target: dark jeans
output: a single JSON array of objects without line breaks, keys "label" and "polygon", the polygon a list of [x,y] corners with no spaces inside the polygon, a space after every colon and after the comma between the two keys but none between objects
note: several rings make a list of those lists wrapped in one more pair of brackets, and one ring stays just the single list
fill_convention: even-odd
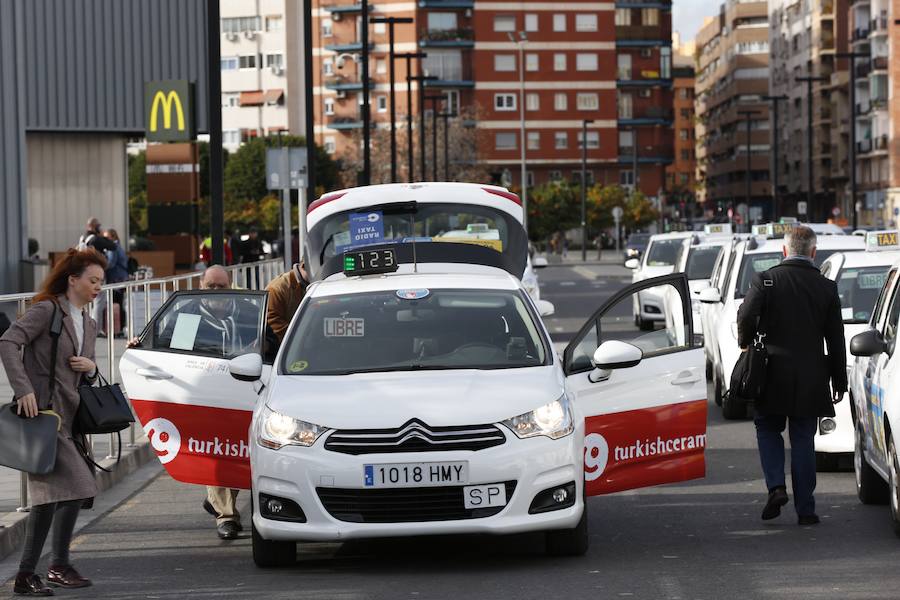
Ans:
[{"label": "dark jeans", "polygon": [[31,507],[26,526],[26,538],[20,565],[20,572],[33,573],[37,566],[44,544],[52,525],[53,529],[51,567],[69,566],[69,551],[76,522],[83,500],[74,500],[65,502],[42,504]]},{"label": "dark jeans", "polygon": [[780,415],[760,415],[754,419],[761,462],[768,491],[780,486],[785,487],[785,474],[784,470],[785,456],[783,433],[787,421],[791,446],[791,479],[796,511],[799,516],[815,514],[815,501],[813,495],[816,485],[816,475],[814,439],[818,424],[818,417],[787,417]]}]

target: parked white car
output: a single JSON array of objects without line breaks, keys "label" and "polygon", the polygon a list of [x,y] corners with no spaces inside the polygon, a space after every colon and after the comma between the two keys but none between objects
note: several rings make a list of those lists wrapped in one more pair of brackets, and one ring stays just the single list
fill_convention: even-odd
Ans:
[{"label": "parked white car", "polygon": [[[691,238],[694,234],[690,232],[678,232],[676,233],[658,234],[651,236],[647,249],[640,259],[630,259],[626,261],[625,266],[633,270],[632,279],[633,283],[675,272],[675,265],[679,262],[684,251],[684,241]],[[643,330],[652,330],[655,323],[665,323],[665,300],[661,290],[648,289],[635,296],[633,306],[633,316],[635,324]]]}]

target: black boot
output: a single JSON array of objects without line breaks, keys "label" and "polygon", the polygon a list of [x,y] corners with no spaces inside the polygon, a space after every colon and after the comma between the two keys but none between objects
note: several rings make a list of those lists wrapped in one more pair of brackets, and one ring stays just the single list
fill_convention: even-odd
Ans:
[{"label": "black boot", "polygon": [[40,577],[33,573],[23,572],[19,572],[16,576],[14,584],[14,593],[19,595],[36,596],[54,596],[53,590],[44,585]]},{"label": "black boot", "polygon": [[770,520],[779,516],[781,512],[781,507],[788,503],[788,497],[785,487],[779,486],[770,491],[767,502],[762,513],[762,520]]}]

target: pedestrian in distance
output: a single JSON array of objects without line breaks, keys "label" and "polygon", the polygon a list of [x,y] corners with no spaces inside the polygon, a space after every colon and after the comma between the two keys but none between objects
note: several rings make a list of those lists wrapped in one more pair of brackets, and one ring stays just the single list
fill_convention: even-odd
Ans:
[{"label": "pedestrian in distance", "polygon": [[267,313],[267,323],[276,336],[279,342],[283,341],[286,331],[306,292],[310,282],[303,263],[295,263],[289,271],[272,280],[266,288],[268,294]]},{"label": "pedestrian in distance", "polygon": [[756,276],[738,312],[738,343],[743,352],[753,343],[758,331],[765,332],[764,342],[768,353],[764,393],[755,405],[756,415],[754,420],[761,462],[769,496],[762,514],[764,520],[774,519],[789,500],[786,490],[784,466],[785,460],[783,432],[787,424],[791,446],[791,480],[795,507],[799,525],[814,525],[820,521],[816,513],[814,495],[816,480],[814,438],[820,417],[835,416],[833,404],[840,401],[847,389],[844,334],[840,303],[836,283],[823,276],[815,264],[816,235],[809,227],[797,226],[786,235],[783,248],[784,260],[778,265]]},{"label": "pedestrian in distance", "polygon": [[85,250],[89,248],[93,248],[101,253],[114,250],[114,245],[112,241],[106,238],[103,234],[100,221],[95,217],[90,217],[87,222],[85,233],[81,235],[75,247],[78,250]]},{"label": "pedestrian in distance", "polygon": [[[28,475],[28,493],[32,503],[27,521],[24,548],[13,590],[17,595],[48,596],[54,594],[35,572],[47,537],[52,527],[52,556],[46,580],[52,585],[67,588],[79,588],[91,585],[91,581],[81,576],[70,563],[70,546],[76,520],[82,505],[95,497],[98,491],[92,468],[76,446],[73,423],[80,401],[77,389],[82,382],[93,382],[98,374],[94,359],[97,326],[85,308],[100,292],[107,263],[101,254],[91,248],[84,250],[70,249],[52,270],[27,311],[0,339],[0,356],[16,399],[18,413],[29,418],[37,417],[39,410],[51,409],[61,416],[55,467],[46,475]],[[63,333],[57,339],[56,359],[53,366],[55,385],[51,386],[50,378],[53,344],[50,327],[55,311],[62,312]]]},{"label": "pedestrian in distance", "polygon": [[[112,248],[105,251],[104,254],[107,261],[107,267],[105,273],[105,283],[120,283],[129,280],[128,265],[128,258],[115,229],[109,229],[103,232],[103,237],[113,244]],[[105,322],[107,294],[102,291],[93,304],[92,317],[98,325],[98,337],[105,337],[109,335],[119,335],[118,329]],[[118,304],[120,312],[124,295],[124,290],[118,290],[113,293],[113,301]]]}]

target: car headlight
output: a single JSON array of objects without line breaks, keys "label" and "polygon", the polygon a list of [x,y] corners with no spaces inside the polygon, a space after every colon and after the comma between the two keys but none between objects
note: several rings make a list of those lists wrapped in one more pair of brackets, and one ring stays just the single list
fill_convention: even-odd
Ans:
[{"label": "car headlight", "polygon": [[527,413],[522,414],[502,422],[506,426],[518,437],[522,439],[538,436],[545,436],[555,440],[566,436],[572,433],[574,429],[573,419],[570,405],[566,395],[561,398]]},{"label": "car headlight", "polygon": [[264,447],[276,450],[288,445],[311,446],[328,428],[293,418],[272,410],[266,405],[261,415],[257,438],[258,443]]}]

